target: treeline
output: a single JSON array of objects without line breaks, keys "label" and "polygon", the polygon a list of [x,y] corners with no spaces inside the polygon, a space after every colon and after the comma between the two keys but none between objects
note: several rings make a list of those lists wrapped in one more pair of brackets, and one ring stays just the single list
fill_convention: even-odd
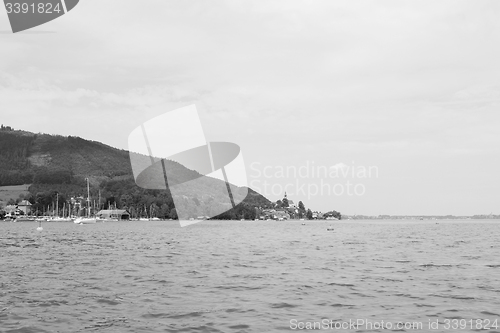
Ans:
[{"label": "treeline", "polygon": [[[90,190],[92,211],[96,212],[102,209],[114,208],[127,210],[134,217],[145,217],[151,214],[157,217],[166,219],[171,218],[177,218],[172,199],[167,191],[155,190],[148,190],[140,188],[136,185],[133,180],[111,180],[102,182],[99,186],[91,186]],[[29,187],[30,195],[25,198],[31,202],[34,210],[41,214],[48,209],[54,209],[56,202],[56,196],[59,195],[59,209],[63,208],[64,202],[68,207],[71,197],[82,203],[82,208],[86,208],[87,191],[85,181],[78,184],[34,184]]]},{"label": "treeline", "polygon": [[[73,183],[74,178],[71,171],[63,169],[50,170],[45,167],[36,167],[29,170],[5,170],[0,173],[0,186],[27,184],[69,184]],[[79,182],[81,182],[81,178]]]},{"label": "treeline", "polygon": [[14,128],[13,128],[9,126],[5,126],[2,124],[1,123],[0,130],[1,131],[14,131]]},{"label": "treeline", "polygon": [[33,174],[31,171],[19,170],[21,171],[2,170],[0,173],[0,186],[19,185],[24,184],[28,184],[32,183],[33,178]]},{"label": "treeline", "polygon": [[334,210],[323,214],[323,218],[331,217],[338,218],[336,219],[341,220],[341,213]]},{"label": "treeline", "polygon": [[[104,181],[97,186],[90,186],[91,203],[95,211],[110,208],[125,209],[134,217],[154,216],[163,219],[178,219],[173,199],[168,190],[150,190],[141,188],[136,185],[133,179],[125,179],[123,180],[112,180]],[[40,215],[50,207],[55,207],[57,193],[59,193],[59,211],[63,206],[64,202],[69,202],[70,197],[81,199],[84,205],[87,196],[86,183],[77,184],[34,184],[29,187],[30,195],[24,199],[28,199]],[[249,192],[245,200],[234,208],[214,218],[217,219],[256,219],[255,207],[267,205],[270,201],[249,188]],[[199,206],[200,198],[193,197],[185,199]],[[218,205],[217,201],[211,204]]]}]

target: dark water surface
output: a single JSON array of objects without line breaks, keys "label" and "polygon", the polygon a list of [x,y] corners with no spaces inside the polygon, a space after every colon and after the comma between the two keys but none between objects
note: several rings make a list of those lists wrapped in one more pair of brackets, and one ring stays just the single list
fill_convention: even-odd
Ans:
[{"label": "dark water surface", "polygon": [[[211,221],[180,228],[177,222],[132,222],[77,225],[70,223],[44,223],[42,232],[36,231],[37,223],[0,223],[0,332],[264,332],[297,331],[299,326],[327,319],[339,324],[360,319],[373,322],[421,322],[424,329],[373,329],[363,326],[352,329],[327,329],[332,332],[459,332],[500,332],[500,222],[463,221],[373,222],[338,222],[333,224],[335,232],[326,232],[327,222],[266,222],[233,222]],[[487,319],[493,326],[496,320],[499,327],[480,330],[473,327],[445,329],[446,322],[465,320]],[[432,330],[428,328],[429,322],[436,322],[440,328]]]}]

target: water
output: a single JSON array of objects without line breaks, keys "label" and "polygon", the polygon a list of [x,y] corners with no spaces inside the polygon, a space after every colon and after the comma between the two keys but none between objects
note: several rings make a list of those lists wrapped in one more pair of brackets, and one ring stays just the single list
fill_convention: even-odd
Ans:
[{"label": "water", "polygon": [[[470,327],[454,330],[444,325],[479,319],[487,319],[500,325],[500,223],[476,221],[425,221],[305,222],[233,222],[211,221],[180,228],[175,221],[167,222],[131,222],[78,225],[71,223],[43,223],[43,231],[36,231],[38,223],[0,223],[0,332],[264,332],[295,331],[326,319],[332,332],[431,332],[471,332]],[[364,320],[376,325],[381,322],[421,322],[423,328],[400,330],[365,326],[336,329],[349,321]],[[491,327],[480,332],[500,332],[500,328]],[[429,322],[439,325],[435,330],[428,329]],[[332,232],[325,230],[331,225],[336,229]]]}]

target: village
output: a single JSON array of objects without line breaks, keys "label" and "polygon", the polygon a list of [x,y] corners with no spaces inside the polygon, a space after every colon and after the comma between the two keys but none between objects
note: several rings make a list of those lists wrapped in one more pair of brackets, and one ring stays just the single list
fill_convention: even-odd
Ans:
[{"label": "village", "polygon": [[[28,200],[19,198],[15,201],[11,199],[6,207],[0,207],[0,220],[31,221],[38,217],[48,218],[55,221],[68,222],[72,221],[74,217],[85,215],[87,213],[86,204],[86,199],[82,196],[77,197],[71,197],[67,202],[64,202],[61,209],[58,200],[54,203],[41,210],[34,208],[35,206]],[[91,206],[88,213],[102,219],[126,220],[130,220],[130,213],[124,209],[117,209],[116,205],[112,206],[108,205],[106,210],[101,204],[99,207],[95,206]]]},{"label": "village", "polygon": [[[0,208],[0,220],[14,220],[21,221],[40,216],[53,218],[69,218],[86,214],[86,204],[84,196],[72,197],[61,208],[57,199],[52,205],[48,205],[43,211],[34,208],[34,205],[28,200],[21,198],[9,201],[7,206]],[[255,207],[255,220],[275,221],[294,220],[339,220],[342,218],[340,213],[334,210],[324,213],[307,209],[301,200],[296,204],[293,200],[289,199],[285,191],[283,199],[272,202],[265,207]],[[126,209],[118,209],[115,202],[113,205],[105,207],[101,204],[92,206],[89,215],[94,215],[99,218],[107,219],[126,220],[160,220],[155,214],[154,210],[144,208],[143,213],[139,215],[135,214],[133,215]],[[209,217],[201,216],[197,219],[209,219]]]},{"label": "village", "polygon": [[258,220],[279,220],[277,221],[285,220],[323,220],[321,219],[330,220],[341,220],[341,214],[336,211],[330,211],[326,213],[323,213],[319,211],[311,211],[310,209],[306,209],[302,201],[299,201],[297,204],[292,200],[288,198],[286,192],[285,193],[283,199],[277,201],[271,204],[272,207],[264,208],[258,208],[256,214]]}]

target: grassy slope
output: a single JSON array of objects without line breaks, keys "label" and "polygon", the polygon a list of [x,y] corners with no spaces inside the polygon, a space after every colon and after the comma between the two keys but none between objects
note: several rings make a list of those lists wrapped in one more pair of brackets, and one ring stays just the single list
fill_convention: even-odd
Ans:
[{"label": "grassy slope", "polygon": [[15,199],[17,199],[18,198],[20,194],[28,195],[29,193],[29,183],[24,185],[0,186],[0,207],[5,207],[10,198]]}]

